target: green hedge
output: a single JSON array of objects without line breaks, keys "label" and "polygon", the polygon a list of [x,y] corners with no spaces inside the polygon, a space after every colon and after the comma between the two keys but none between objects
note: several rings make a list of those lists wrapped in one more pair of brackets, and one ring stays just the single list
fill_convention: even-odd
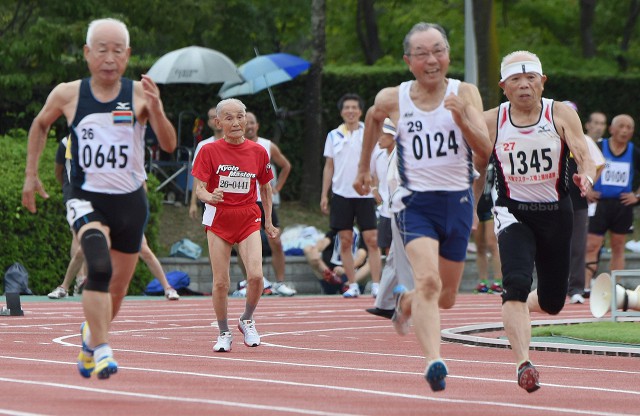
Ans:
[{"label": "green hedge", "polygon": [[[292,81],[272,87],[272,92],[277,105],[287,117],[277,118],[267,90],[251,95],[238,97],[258,116],[260,123],[260,134],[264,137],[276,139],[283,152],[291,160],[293,171],[282,193],[285,200],[300,200],[301,173],[304,169],[303,150],[305,145],[304,112],[306,100],[305,89],[307,78],[305,73]],[[559,72],[548,74],[544,95],[558,100],[570,100],[577,103],[580,115],[583,120],[594,110],[603,111],[610,119],[617,114],[626,113],[636,118],[640,113],[640,103],[633,95],[640,87],[640,76],[598,75],[583,76]],[[340,96],[347,92],[356,92],[362,96],[367,106],[371,105],[378,91],[387,86],[393,86],[414,77],[405,66],[384,67],[353,66],[345,67],[336,67],[330,66],[325,68],[322,81],[324,134],[342,122],[336,104]],[[196,115],[205,121],[207,109],[216,104],[220,99],[217,95],[221,85],[169,84],[160,86],[166,112],[180,134],[181,144],[189,145],[193,143],[193,124]],[[43,88],[34,92],[30,102],[18,107],[28,111],[37,103],[43,104],[50,89]],[[127,75],[138,80],[137,74],[145,73],[148,68],[130,65]],[[28,115],[20,119],[16,119],[14,125],[27,129],[33,115]],[[463,73],[452,68],[451,77],[463,79]],[[204,139],[212,134],[206,126],[203,133]],[[320,153],[317,158],[323,159]]]},{"label": "green hedge", "polygon": [[[577,76],[570,74],[549,74],[544,93],[546,97],[561,100],[570,100],[577,103],[583,123],[590,112],[597,110],[602,111],[610,118],[621,113],[626,113],[636,118],[640,115],[640,103],[631,95],[640,89],[640,77],[624,76]],[[412,78],[412,74],[405,68],[351,67],[326,69],[323,76],[323,135],[342,122],[336,103],[345,92],[356,92],[362,96],[367,106],[372,105],[378,91],[387,86],[393,86]],[[278,106],[285,108],[290,116],[278,123],[285,128],[279,139],[279,145],[292,164],[293,170],[283,191],[283,199],[297,201],[300,197],[300,184],[304,167],[303,148],[305,144],[304,123],[305,94],[306,74],[290,82],[273,87],[272,91]],[[165,107],[176,126],[179,112],[187,110],[200,114],[203,119],[209,107],[220,101],[216,95],[220,86],[184,85],[161,85]],[[278,124],[267,90],[254,95],[238,97],[253,111],[257,113],[260,123],[260,135],[269,138],[278,137]],[[193,117],[183,114],[181,132],[182,143],[190,143]],[[452,72],[451,77],[463,79],[463,74]],[[208,137],[209,131],[205,130],[204,135]]]},{"label": "green hedge", "polygon": [[[16,132],[15,137],[7,136],[0,136],[0,144],[4,150],[3,161],[4,173],[0,177],[0,265],[2,273],[14,262],[21,262],[29,273],[29,286],[35,294],[45,295],[62,282],[68,264],[71,235],[65,215],[60,186],[54,177],[55,154],[59,143],[53,139],[48,140],[40,161],[40,177],[49,196],[47,200],[37,197],[37,214],[32,214],[22,207],[21,198],[27,147],[26,132]],[[151,214],[146,235],[152,249],[157,248],[158,223],[159,213],[162,208],[162,195],[150,190],[149,197]],[[144,287],[153,278],[144,264],[139,261],[129,294],[142,294]],[[149,180],[149,189],[155,189],[158,181],[152,176]]]}]

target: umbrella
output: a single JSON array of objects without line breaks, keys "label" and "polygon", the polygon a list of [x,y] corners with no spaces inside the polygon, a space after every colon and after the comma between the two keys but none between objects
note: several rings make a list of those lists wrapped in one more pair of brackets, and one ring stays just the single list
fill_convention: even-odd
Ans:
[{"label": "umbrella", "polygon": [[[239,67],[239,72],[246,81],[240,82],[226,81],[222,86],[218,94],[222,99],[242,95],[254,94],[275,85],[292,80],[310,67],[310,62],[296,56],[284,53],[273,53],[275,54],[261,55],[254,58]],[[272,95],[270,96],[275,110],[278,111]]]},{"label": "umbrella", "polygon": [[165,84],[178,83],[195,83],[206,84],[228,82],[239,83],[243,81],[234,62],[224,54],[215,50],[197,46],[189,46],[165,54],[149,68],[148,75],[157,83]]}]

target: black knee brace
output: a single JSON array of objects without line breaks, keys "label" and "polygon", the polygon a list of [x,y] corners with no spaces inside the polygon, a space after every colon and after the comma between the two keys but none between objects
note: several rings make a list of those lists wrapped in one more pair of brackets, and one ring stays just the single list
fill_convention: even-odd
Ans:
[{"label": "black knee brace", "polygon": [[85,288],[88,290],[102,292],[108,292],[112,273],[112,269],[109,249],[106,238],[102,231],[95,229],[88,229],[81,237],[80,242],[84,255],[87,268],[87,282]]}]

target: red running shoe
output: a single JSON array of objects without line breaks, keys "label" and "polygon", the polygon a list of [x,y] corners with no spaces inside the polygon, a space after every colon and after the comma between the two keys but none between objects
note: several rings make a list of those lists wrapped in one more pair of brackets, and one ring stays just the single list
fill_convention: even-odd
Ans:
[{"label": "red running shoe", "polygon": [[336,285],[341,285],[342,283],[342,279],[332,270],[328,268],[324,270],[323,275],[323,279],[328,283]]},{"label": "red running shoe", "polygon": [[534,392],[540,388],[539,379],[539,373],[530,361],[524,361],[519,367],[517,371],[518,381],[518,385],[525,390],[530,393]]}]

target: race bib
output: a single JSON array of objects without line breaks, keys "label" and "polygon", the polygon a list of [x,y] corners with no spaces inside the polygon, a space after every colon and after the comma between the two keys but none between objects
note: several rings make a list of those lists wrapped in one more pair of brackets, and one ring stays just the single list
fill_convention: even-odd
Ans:
[{"label": "race bib", "polygon": [[621,162],[609,161],[601,174],[600,179],[602,185],[616,186],[625,187],[628,185],[630,168],[629,163],[625,162]]},{"label": "race bib", "polygon": [[244,194],[250,192],[251,178],[245,177],[233,177],[221,176],[219,182],[219,186],[224,192]]},{"label": "race bib", "polygon": [[94,210],[90,201],[75,199],[69,199],[66,203],[67,213],[67,220],[70,226],[71,226],[80,218],[93,212]]}]

